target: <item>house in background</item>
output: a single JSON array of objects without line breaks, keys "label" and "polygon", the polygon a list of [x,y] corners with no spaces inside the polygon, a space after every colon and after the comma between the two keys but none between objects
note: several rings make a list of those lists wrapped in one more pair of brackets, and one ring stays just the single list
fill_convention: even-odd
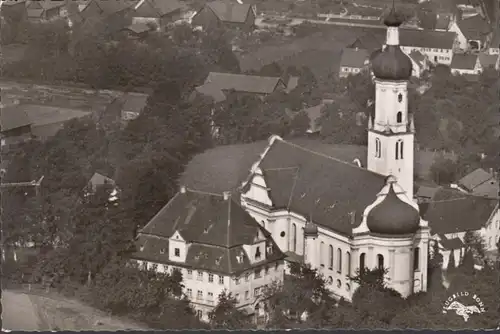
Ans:
[{"label": "house in background", "polygon": [[200,26],[204,29],[209,29],[223,26],[227,28],[234,28],[248,31],[253,29],[255,25],[256,12],[254,7],[248,4],[243,4],[227,1],[214,1],[208,3],[194,15],[191,22],[193,26]]},{"label": "house in background", "polygon": [[125,0],[120,1],[98,0],[90,0],[83,10],[82,9],[79,15],[83,21],[95,19],[100,20],[104,20],[111,31],[118,31],[128,26],[132,23],[132,14],[134,10],[134,7],[137,1]]},{"label": "house in background", "polygon": [[482,68],[482,69],[491,68],[498,70],[499,66],[499,58],[500,58],[498,54],[494,55],[486,54],[481,53],[483,54],[479,54],[479,61]]},{"label": "house in background", "polygon": [[429,68],[429,63],[428,58],[419,51],[412,51],[409,55],[409,57],[412,62],[412,76],[415,77],[420,78],[424,72],[428,70]]},{"label": "house in background", "polygon": [[41,1],[27,1],[27,11],[28,19],[38,21],[45,21],[67,16],[67,11],[65,7],[66,3],[65,1],[47,0]]},{"label": "house in background", "polygon": [[133,24],[138,23],[144,24],[145,23],[153,24],[159,30],[163,31],[170,24],[178,20],[182,19],[182,15],[184,10],[184,5],[177,0],[141,0],[135,7],[132,20]]},{"label": "house in background", "polygon": [[492,31],[487,19],[478,14],[471,17],[461,19],[451,25],[449,29],[457,34],[458,45],[461,50],[466,51],[479,51],[485,48],[488,44],[492,37]]},{"label": "house in background", "polygon": [[346,77],[352,74],[357,74],[361,72],[368,67],[369,63],[369,52],[365,49],[355,48],[353,49],[349,48],[345,48],[342,52],[341,56],[339,72],[339,77]]},{"label": "house in background", "polygon": [[456,47],[456,33],[452,32],[447,32],[427,30],[418,30],[400,29],[400,43],[402,51],[409,55],[410,55],[412,51],[418,51],[427,57],[430,62],[434,64],[439,64],[450,65],[453,57],[454,48]]},{"label": "house in background", "polygon": [[136,39],[142,39],[146,37],[152,31],[156,30],[156,28],[149,23],[146,23],[136,22],[125,28],[123,30],[128,36],[129,38]]},{"label": "house in background", "polygon": [[31,128],[32,122],[25,111],[19,108],[15,105],[0,108],[0,135],[1,147],[13,145],[27,141],[31,139]]},{"label": "house in background", "polygon": [[100,127],[112,126],[112,124],[120,124],[120,126],[124,126],[129,121],[137,118],[142,112],[147,104],[149,96],[148,94],[133,92],[128,92],[114,99],[107,107],[97,121]]},{"label": "house in background", "polygon": [[452,184],[452,187],[456,188],[462,191],[478,196],[488,197],[494,199],[498,197],[499,186],[498,181],[497,175],[492,169],[488,172],[481,168],[479,168],[468,174],[458,181],[457,184]]},{"label": "house in background", "polygon": [[482,70],[478,55],[472,54],[456,54],[453,56],[453,60],[450,66],[452,74],[467,75],[479,75]]},{"label": "house in background", "polygon": [[497,28],[494,32],[488,48],[487,53],[492,55],[496,55],[500,54],[500,28]]},{"label": "house in background", "polygon": [[379,36],[379,35],[369,32],[366,33],[356,38],[352,43],[347,46],[347,48],[352,49],[363,49],[368,50],[369,54],[370,53],[380,48],[384,43],[384,39]]},{"label": "house in background", "polygon": [[285,91],[287,88],[281,77],[269,77],[239,74],[224,73],[214,72],[210,72],[203,85],[196,87],[195,92],[210,96],[217,102],[220,102],[226,100],[226,93],[232,90],[239,93],[254,94],[263,97],[280,90]]}]

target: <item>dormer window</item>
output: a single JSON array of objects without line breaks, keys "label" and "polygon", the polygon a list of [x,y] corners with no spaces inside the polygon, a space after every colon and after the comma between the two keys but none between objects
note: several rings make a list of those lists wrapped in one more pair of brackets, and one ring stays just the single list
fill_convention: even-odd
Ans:
[{"label": "dormer window", "polygon": [[260,260],[261,256],[260,247],[257,247],[256,249],[255,256],[255,260],[258,260],[256,261]]},{"label": "dormer window", "polygon": [[236,259],[239,264],[241,264],[243,261],[243,256],[244,255],[240,254],[236,256]]},{"label": "dormer window", "polygon": [[141,244],[140,249],[141,252],[144,251],[144,246],[142,245]]},{"label": "dormer window", "polygon": [[270,255],[273,253],[273,248],[271,244],[267,246],[267,254]]}]

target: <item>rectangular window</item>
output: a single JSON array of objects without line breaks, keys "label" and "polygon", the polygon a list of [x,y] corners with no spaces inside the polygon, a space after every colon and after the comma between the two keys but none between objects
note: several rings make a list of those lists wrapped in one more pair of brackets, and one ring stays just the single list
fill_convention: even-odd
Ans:
[{"label": "rectangular window", "polygon": [[261,269],[256,269],[254,273],[254,278],[257,279],[261,277]]},{"label": "rectangular window", "polygon": [[192,278],[192,271],[193,270],[189,269],[187,271],[187,276],[188,278]]},{"label": "rectangular window", "polygon": [[248,300],[249,298],[249,291],[247,291],[249,290],[245,291],[245,299]]},{"label": "rectangular window", "polygon": [[219,276],[219,284],[223,285],[224,283],[224,276]]},{"label": "rectangular window", "polygon": [[200,300],[203,298],[203,292],[200,290],[198,290],[197,293],[197,299]]},{"label": "rectangular window", "polygon": [[254,291],[254,297],[258,297],[260,294],[260,288],[255,288]]},{"label": "rectangular window", "polygon": [[186,291],[187,296],[190,298],[192,297],[192,289],[188,288]]},{"label": "rectangular window", "polygon": [[213,300],[213,293],[212,292],[208,292],[207,297],[208,300]]},{"label": "rectangular window", "polygon": [[235,278],[235,284],[238,285],[240,284],[240,278]]},{"label": "rectangular window", "polygon": [[179,248],[175,248],[174,250],[174,254],[176,257],[180,257],[180,249]]},{"label": "rectangular window", "polygon": [[215,282],[214,281],[214,275],[213,274],[209,274],[208,277],[208,281],[211,283]]},{"label": "rectangular window", "polygon": [[199,271],[197,273],[197,280],[199,281],[203,281],[203,272]]}]

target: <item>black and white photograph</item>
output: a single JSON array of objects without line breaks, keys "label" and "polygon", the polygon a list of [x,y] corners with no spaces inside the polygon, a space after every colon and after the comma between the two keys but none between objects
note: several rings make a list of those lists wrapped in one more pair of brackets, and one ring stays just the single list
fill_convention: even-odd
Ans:
[{"label": "black and white photograph", "polygon": [[500,330],[500,0],[0,0],[0,121],[1,329],[6,331],[307,330]]}]

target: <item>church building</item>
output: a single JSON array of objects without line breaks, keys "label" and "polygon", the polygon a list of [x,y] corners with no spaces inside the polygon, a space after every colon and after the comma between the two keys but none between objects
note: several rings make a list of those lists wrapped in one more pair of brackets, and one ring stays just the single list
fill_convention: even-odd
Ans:
[{"label": "church building", "polygon": [[[368,153],[339,145],[331,145],[308,139],[285,140],[273,135],[269,140],[247,144],[220,146],[193,157],[181,179],[182,189],[139,234],[140,248],[133,257],[147,263],[156,263],[179,268],[187,275],[192,275],[193,270],[202,270],[213,276],[212,271],[222,276],[225,288],[243,296],[242,304],[258,310],[260,287],[278,279],[283,279],[286,269],[284,262],[299,261],[310,264],[324,275],[334,296],[350,300],[357,286],[350,278],[363,268],[387,268],[386,285],[400,292],[403,297],[427,289],[428,248],[430,231],[427,222],[422,219],[413,192],[415,130],[412,116],[408,110],[408,81],[412,72],[412,62],[401,50],[399,44],[399,27],[402,22],[393,8],[384,22],[387,27],[386,46],[372,55],[371,60],[376,89],[375,111],[368,123]],[[202,300],[213,284],[186,279],[186,291],[197,291],[197,305],[215,305]],[[147,254],[148,243],[155,246],[150,251],[178,252],[179,258]],[[216,243],[204,236],[214,232],[225,238],[217,238]],[[211,205],[220,209],[220,214],[208,214]],[[183,245],[170,250],[168,246],[176,243]],[[247,279],[250,271],[255,271],[254,279]],[[202,225],[189,227],[189,220]],[[260,245],[258,261],[256,257],[256,245]],[[203,259],[214,262],[204,266]]]}]

